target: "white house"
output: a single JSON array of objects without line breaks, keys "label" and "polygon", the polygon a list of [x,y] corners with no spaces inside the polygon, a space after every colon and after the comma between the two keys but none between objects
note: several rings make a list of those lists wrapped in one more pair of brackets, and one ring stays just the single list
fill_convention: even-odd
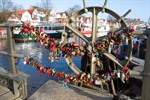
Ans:
[{"label": "white house", "polygon": [[55,17],[57,16],[57,12],[53,9],[50,11],[49,22],[53,23],[56,22],[56,18]]},{"label": "white house", "polygon": [[12,22],[16,21],[20,21],[19,20],[24,22],[28,22],[27,21],[32,23],[47,22],[47,17],[48,19],[48,23],[56,23],[54,22],[59,23],[64,23],[65,25],[67,17],[65,13],[66,12],[59,12],[57,13],[54,9],[50,10],[50,14],[49,15],[48,11],[42,8],[40,8],[35,6],[31,6],[26,10],[21,10],[17,11],[13,14],[12,14],[8,20],[9,21],[14,21]]},{"label": "white house", "polygon": [[67,16],[65,12],[57,12],[55,17],[56,21],[57,22],[62,23],[66,23]]},{"label": "white house", "polygon": [[41,22],[41,18],[44,18],[46,15],[45,10],[41,8],[35,6],[31,6],[31,8],[30,6],[28,10],[27,10],[31,15],[33,22]]},{"label": "white house", "polygon": [[6,20],[10,22],[15,22],[16,23],[20,22],[20,21],[15,14],[13,14]]},{"label": "white house", "polygon": [[32,22],[31,14],[26,10],[20,10],[15,13],[20,20],[24,22],[28,21],[31,22]]}]

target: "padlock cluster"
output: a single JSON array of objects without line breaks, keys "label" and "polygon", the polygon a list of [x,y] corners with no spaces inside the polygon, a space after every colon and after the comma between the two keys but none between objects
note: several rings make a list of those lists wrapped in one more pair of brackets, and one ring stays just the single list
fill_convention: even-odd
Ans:
[{"label": "padlock cluster", "polygon": [[92,75],[88,73],[83,72],[78,75],[72,74],[66,74],[63,72],[59,72],[54,69],[51,69],[50,66],[46,67],[45,67],[41,65],[34,59],[28,56],[25,56],[24,59],[24,64],[29,65],[33,66],[32,67],[36,68],[37,72],[38,70],[41,76],[45,74],[49,76],[53,76],[54,77],[58,80],[60,80],[65,84],[64,86],[68,85],[67,84],[67,83],[71,83],[72,82],[77,85],[79,83],[91,84],[89,85],[94,84],[99,85],[101,83],[106,83],[112,79],[115,79],[120,78],[124,84],[127,81],[130,76],[129,75],[129,69],[130,68],[126,67],[125,66],[123,70],[115,70],[112,72],[106,72],[102,74],[99,74],[99,72],[96,72],[96,73]]},{"label": "padlock cluster", "polygon": [[[132,29],[126,29],[121,32],[125,34],[120,34],[114,33],[112,32],[108,33],[108,37],[96,42],[97,43],[91,43],[87,45],[83,44],[77,44],[77,43],[73,41],[70,43],[66,43],[62,45],[62,41],[60,42],[58,42],[55,38],[51,38],[51,37],[46,35],[42,30],[37,31],[33,31],[33,28],[30,29],[30,26],[28,26],[27,30],[28,29],[30,30],[31,34],[34,34],[35,40],[39,42],[41,45],[42,46],[47,49],[50,50],[49,57],[49,61],[52,62],[55,60],[60,60],[61,56],[65,57],[70,57],[70,59],[77,56],[83,56],[85,52],[88,52],[88,56],[91,57],[94,55],[94,57],[98,58],[96,61],[95,63],[99,62],[97,60],[100,60],[99,57],[102,53],[104,50],[108,50],[109,46],[113,47],[115,45],[120,45],[120,44],[124,38],[125,37],[131,37],[134,30]],[[76,84],[80,83],[91,84],[99,84],[106,83],[112,79],[116,79],[119,78],[124,83],[127,81],[130,75],[129,76],[129,71],[130,71],[128,67],[124,67],[122,70],[118,70],[116,69],[109,72],[107,72],[107,71],[101,74],[100,75],[97,71],[95,74],[91,75],[88,73],[83,72],[78,75],[70,75],[66,74],[63,72],[57,72],[56,70],[52,69],[49,68],[51,67],[45,67],[41,65],[35,60],[32,58],[28,56],[27,56],[24,58],[25,62],[23,63],[28,64],[36,68],[40,73],[40,75],[46,74],[49,76],[53,76],[57,78],[55,79],[62,80],[63,78],[63,84],[65,87],[67,83],[73,82]],[[26,28],[27,27],[23,27],[23,30],[25,30]],[[113,49],[112,49],[112,50],[116,51]]]},{"label": "padlock cluster", "polygon": [[[116,45],[120,45],[122,40],[126,37],[132,36],[134,31],[134,29],[132,28],[125,29],[121,32],[123,33],[118,33],[112,32],[108,33],[108,37],[99,41],[95,42],[97,43],[92,43],[87,45],[83,44],[78,44],[73,41],[70,43],[63,44],[63,46],[62,47],[62,42],[58,42],[55,38],[52,38],[45,33],[42,29],[38,30],[35,31],[34,27],[29,24],[23,24],[22,27],[22,29],[20,33],[23,35],[29,32],[32,37],[33,35],[36,41],[40,42],[41,46],[43,46],[47,49],[50,50],[49,59],[51,62],[55,60],[60,60],[61,53],[63,57],[68,57],[69,55],[71,59],[72,58],[78,55],[81,56],[85,55],[84,54],[84,52],[88,51],[88,55],[90,56],[94,54],[94,55],[101,54],[102,51],[104,50],[108,50],[108,48],[111,44]],[[90,46],[91,44],[92,46],[92,47]]]}]

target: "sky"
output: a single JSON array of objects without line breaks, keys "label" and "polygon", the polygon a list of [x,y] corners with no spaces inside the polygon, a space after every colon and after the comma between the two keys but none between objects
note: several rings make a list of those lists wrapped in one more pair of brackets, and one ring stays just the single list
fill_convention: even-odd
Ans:
[{"label": "sky", "polygon": [[[115,12],[119,15],[121,16],[125,14],[130,8],[131,10],[131,11],[127,16],[127,18],[139,18],[144,21],[147,22],[150,16],[150,0],[108,0],[106,7],[107,8],[108,8]],[[65,11],[69,8],[74,6],[75,5],[80,5],[82,9],[83,7],[83,5],[82,0],[51,0],[53,7],[53,9],[57,11],[57,12],[61,12]],[[23,6],[23,8],[27,9],[28,7],[32,5],[33,6],[40,5],[41,1],[42,0],[13,0],[11,1],[19,5],[21,5]],[[100,6],[102,7],[104,3],[104,0],[85,0],[86,4],[86,6]]]}]

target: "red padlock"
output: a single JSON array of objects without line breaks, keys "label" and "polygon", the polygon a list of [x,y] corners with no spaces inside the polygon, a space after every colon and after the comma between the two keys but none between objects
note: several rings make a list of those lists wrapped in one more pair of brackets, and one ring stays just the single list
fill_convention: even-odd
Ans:
[{"label": "red padlock", "polygon": [[30,31],[26,28],[24,28],[23,31],[24,33],[28,33]]}]

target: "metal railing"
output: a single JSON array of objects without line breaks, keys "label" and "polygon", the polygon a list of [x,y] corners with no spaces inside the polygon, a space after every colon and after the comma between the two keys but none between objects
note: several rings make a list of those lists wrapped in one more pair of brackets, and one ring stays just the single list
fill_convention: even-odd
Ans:
[{"label": "metal railing", "polygon": [[7,30],[7,36],[8,50],[7,52],[3,51],[0,51],[1,56],[2,55],[4,55],[8,56],[10,65],[9,68],[10,66],[10,72],[9,72],[2,68],[0,68],[0,85],[7,87],[14,94],[15,98],[19,98],[26,99],[27,97],[27,79],[28,75],[24,73],[19,71],[17,65],[16,58],[23,58],[23,55],[16,54],[15,51],[14,43],[15,43],[12,35],[13,33],[13,31],[12,31],[14,27],[18,26],[18,24],[6,23],[5,24],[1,24],[0,27],[5,27]]}]

